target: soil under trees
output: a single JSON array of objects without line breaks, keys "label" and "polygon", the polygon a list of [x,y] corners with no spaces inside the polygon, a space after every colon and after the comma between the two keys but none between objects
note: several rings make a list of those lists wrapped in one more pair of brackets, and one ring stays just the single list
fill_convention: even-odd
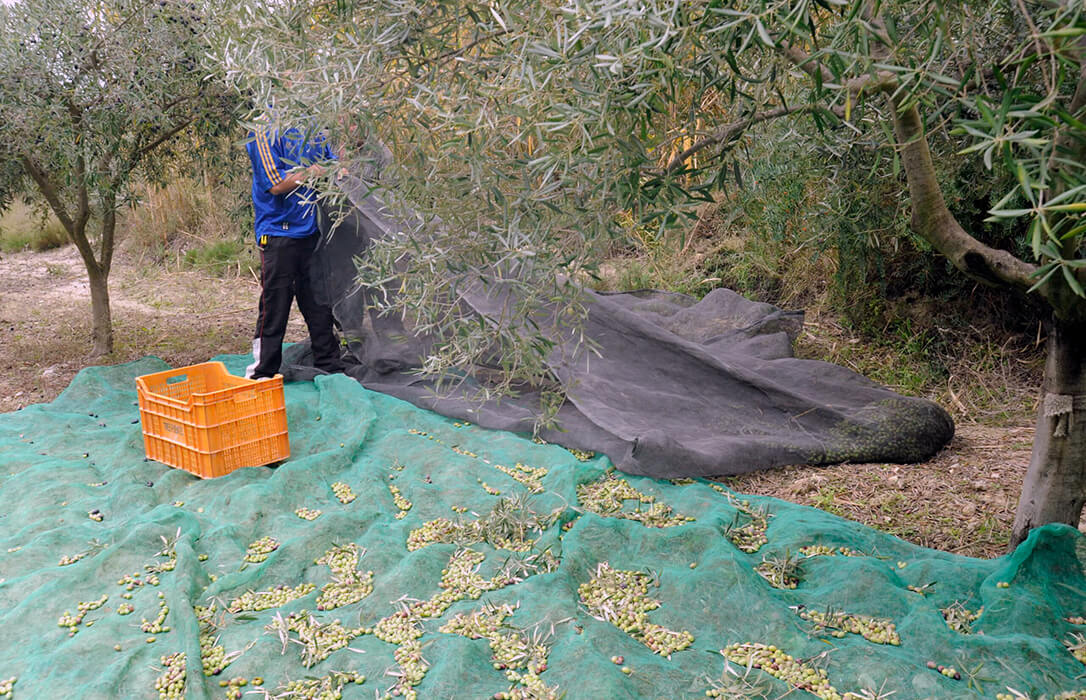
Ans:
[{"label": "soil under trees", "polygon": [[[1023,397],[1022,404],[1001,412],[998,421],[952,398],[956,393],[928,396],[943,403],[957,421],[957,434],[949,446],[929,462],[914,465],[854,464],[821,468],[787,467],[722,480],[734,489],[818,507],[922,545],[969,556],[992,557],[1004,554],[1033,441],[1034,392],[1026,381],[1009,395]],[[2,254],[0,269],[0,413],[55,399],[87,361],[91,346],[90,294],[82,261],[71,245],[51,251]],[[248,352],[259,287],[253,276],[217,278],[198,271],[141,264],[120,254],[110,278],[116,350],[104,362],[120,363],[155,354],[175,367],[205,361],[216,354]],[[798,349],[803,356],[837,360],[863,370],[865,363],[842,360],[839,346],[862,355],[863,341],[846,331],[831,314],[812,312]],[[972,381],[999,383],[1002,397],[1015,377],[978,374]],[[287,340],[301,340],[306,334],[298,312],[293,313]]]}]

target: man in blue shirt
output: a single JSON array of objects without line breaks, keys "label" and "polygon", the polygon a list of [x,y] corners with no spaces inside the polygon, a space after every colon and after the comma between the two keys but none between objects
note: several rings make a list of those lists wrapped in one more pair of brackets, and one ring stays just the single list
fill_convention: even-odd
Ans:
[{"label": "man in blue shirt", "polygon": [[309,330],[315,366],[320,370],[331,373],[343,370],[339,344],[333,331],[333,316],[330,307],[317,301],[310,276],[311,258],[319,238],[315,212],[315,191],[304,183],[324,172],[319,162],[335,158],[322,137],[305,133],[294,127],[278,129],[269,128],[250,133],[247,148],[253,171],[252,193],[257,244],[261,252],[261,295],[253,347],[254,363],[246,368],[246,376],[255,379],[273,377],[278,373],[282,360],[282,345],[292,302],[296,299]]}]

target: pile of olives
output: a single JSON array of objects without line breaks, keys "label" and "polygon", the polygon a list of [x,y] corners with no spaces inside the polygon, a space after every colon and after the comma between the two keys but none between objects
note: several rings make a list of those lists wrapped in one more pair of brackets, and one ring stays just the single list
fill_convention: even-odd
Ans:
[{"label": "pile of olives", "polygon": [[356,498],[356,496],[348,485],[342,482],[336,482],[331,485],[334,494],[341,503],[346,504],[353,502]]},{"label": "pile of olives", "polygon": [[[239,676],[228,679],[221,680],[219,683],[220,687],[226,688],[226,696],[227,700],[240,700],[245,693],[241,689],[249,684],[249,679]],[[259,677],[254,677],[253,684],[259,686],[263,685],[263,679]]]},{"label": "pile of olives", "polygon": [[811,545],[799,548],[799,553],[807,557],[820,556],[834,556],[839,555],[849,557],[864,556],[863,553],[844,546],[840,546],[835,548],[823,545]]},{"label": "pile of olives", "polygon": [[157,678],[155,685],[160,700],[184,699],[185,695],[186,665],[186,656],[184,652],[177,652],[160,658],[161,662],[165,667],[165,672]]},{"label": "pile of olives", "polygon": [[67,611],[64,612],[58,620],[58,626],[69,629],[69,636],[73,636],[77,633],[79,625],[82,624],[87,613],[103,606],[108,599],[108,594],[103,594],[99,600],[91,601],[79,602],[77,606],[78,613],[74,616]]},{"label": "pile of olives", "polygon": [[598,619],[609,622],[649,647],[655,653],[669,657],[673,653],[687,648],[695,639],[688,631],[674,631],[648,621],[646,613],[659,607],[659,602],[647,596],[651,578],[646,572],[627,571],[614,569],[605,561],[598,565],[594,576],[589,582],[579,585],[580,602],[585,605],[589,613]]},{"label": "pile of olives", "polygon": [[814,668],[797,660],[775,646],[758,643],[734,643],[721,650],[721,654],[730,661],[740,665],[759,669],[799,689],[804,690],[824,700],[842,700],[841,694],[829,683],[825,670]]},{"label": "pile of olives", "polygon": [[506,673],[507,679],[516,686],[507,691],[499,692],[494,694],[494,700],[559,700],[566,695],[556,687],[546,686],[539,676],[531,671],[519,672],[509,669]]},{"label": "pile of olives", "polygon": [[159,593],[159,612],[155,620],[149,621],[145,618],[141,618],[141,624],[140,629],[144,632],[151,634],[156,634],[165,632],[169,632],[171,628],[163,624],[165,621],[170,609],[163,598],[163,594]]},{"label": "pile of olives", "polygon": [[215,610],[214,606],[209,607],[195,606],[194,613],[199,623],[199,640],[202,666],[204,675],[209,677],[220,673],[230,664],[233,659],[227,657],[224,646],[218,644],[215,635],[216,630],[213,621]]},{"label": "pile of olives", "polygon": [[799,583],[799,579],[792,574],[786,567],[783,567],[771,560],[764,560],[759,565],[755,567],[755,571],[760,575],[774,587],[784,589],[795,589]]},{"label": "pile of olives", "polygon": [[328,565],[332,573],[332,580],[323,586],[316,602],[318,610],[329,610],[354,603],[368,595],[373,589],[373,571],[362,572],[356,568],[360,558],[365,552],[355,544],[351,543],[347,545],[333,547],[314,563]]},{"label": "pile of olives", "polygon": [[970,634],[972,630],[972,623],[979,619],[983,612],[983,607],[973,611],[966,608],[958,601],[946,608],[940,609],[949,628],[962,634]]},{"label": "pile of olives", "polygon": [[[612,517],[632,520],[648,527],[663,528],[681,525],[694,519],[688,516],[674,515],[669,505],[655,502],[655,497],[641,493],[635,489],[625,480],[618,477],[612,472],[608,472],[596,481],[578,485],[577,490],[578,500],[585,509],[603,517]],[[631,511],[623,509],[627,501],[635,501],[635,509]],[[641,510],[642,503],[649,506],[647,510]]]},{"label": "pile of olives", "polygon": [[[535,494],[542,493],[544,489],[542,485],[542,478],[546,476],[548,472],[547,468],[538,467],[532,467],[518,462],[511,468],[495,463],[491,465],[527,487],[530,492]],[[482,460],[486,463],[491,464],[486,460]]]},{"label": "pile of olives", "polygon": [[394,659],[399,664],[400,670],[398,674],[399,679],[392,693],[401,696],[408,700],[417,700],[417,691],[413,688],[422,681],[429,668],[429,664],[422,656],[422,645],[416,639],[400,644],[394,652]]},{"label": "pile of olives", "polygon": [[408,551],[414,551],[434,543],[448,543],[462,541],[470,541],[466,525],[452,521],[447,518],[439,518],[424,523],[422,527],[413,530],[409,533],[407,544]]},{"label": "pile of olives", "polygon": [[898,646],[902,643],[892,620],[862,615],[849,614],[838,612],[832,612],[822,613],[815,610],[801,609],[797,611],[800,617],[814,623],[816,632],[826,629],[830,630],[830,635],[841,639],[848,633],[857,634],[874,643]]},{"label": "pile of olives", "polygon": [[[729,493],[722,491],[727,496],[730,503],[735,507],[738,512],[733,523],[724,528],[724,534],[734,546],[746,553],[755,553],[768,542],[767,532],[770,514],[766,508],[753,508],[748,500],[740,501]],[[749,519],[744,524],[739,525],[740,513]]]},{"label": "pile of olives", "polygon": [[342,700],[342,688],[349,683],[363,684],[367,678],[363,675],[352,672],[339,672],[333,671],[328,676],[290,681],[286,686],[283,695],[275,697],[297,698],[299,700]]},{"label": "pile of olives", "polygon": [[269,536],[265,536],[250,544],[247,549],[244,561],[250,563],[260,563],[266,560],[271,553],[278,549],[280,543],[275,539]]},{"label": "pile of olives", "polygon": [[237,613],[245,611],[259,611],[272,608],[279,607],[311,593],[317,586],[312,583],[303,583],[293,588],[285,584],[281,584],[272,589],[263,591],[248,591],[241,596],[232,600],[228,608],[231,613]]},{"label": "pile of olives", "polygon": [[83,552],[72,555],[66,555],[62,556],[58,563],[59,566],[65,566],[74,564],[87,556],[92,552],[88,551]]},{"label": "pile of olives", "polygon": [[514,608],[506,603],[498,607],[474,611],[469,614],[459,613],[439,629],[440,633],[455,634],[472,639],[491,638],[498,634],[502,627],[505,618],[513,613]]},{"label": "pile of olives", "polygon": [[388,487],[393,499],[394,503],[399,510],[396,516],[396,519],[402,519],[413,506],[412,502],[403,497],[399,488],[389,483]]},{"label": "pile of olives", "polygon": [[[347,646],[352,639],[370,631],[365,628],[345,628],[338,619],[328,623],[321,623],[305,609],[296,613],[291,613],[286,620],[287,629],[296,633],[303,646],[302,659],[304,665],[308,668],[325,659],[333,652]],[[272,624],[267,629],[274,629]]]}]

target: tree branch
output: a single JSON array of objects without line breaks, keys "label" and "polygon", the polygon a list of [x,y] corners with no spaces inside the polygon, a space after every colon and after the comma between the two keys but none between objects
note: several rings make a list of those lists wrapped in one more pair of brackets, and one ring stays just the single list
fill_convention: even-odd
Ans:
[{"label": "tree branch", "polygon": [[101,267],[95,256],[85,232],[85,221],[79,226],[72,220],[61,201],[56,187],[41,168],[30,155],[24,153],[21,158],[22,165],[34,181],[57,217],[65,228],[71,240],[76,246],[89,271],[99,271]]},{"label": "tree branch", "polygon": [[198,99],[201,95],[199,88],[195,94],[185,95],[180,96],[173,100],[162,105],[161,106],[161,110],[164,114],[168,112],[179,105],[189,101]]},{"label": "tree branch", "polygon": [[42,169],[28,154],[23,154],[20,159],[25,170],[29,174],[65,229],[74,240],[74,223],[60,199],[58,190]]},{"label": "tree branch", "polygon": [[110,271],[114,249],[114,241],[116,226],[116,201],[115,197],[111,195],[108,201],[103,202],[103,217],[101,225],[102,240],[101,269],[104,275],[108,275]]},{"label": "tree branch", "polygon": [[76,157],[74,177],[77,190],[77,209],[74,222],[76,231],[84,228],[90,216],[90,207],[86,177],[86,168],[84,156],[80,155]]},{"label": "tree branch", "polygon": [[[443,67],[453,59],[459,57],[479,45],[483,43],[510,33],[509,30],[500,30],[479,37],[462,47],[447,51],[431,59],[427,59],[423,57],[418,57],[405,53],[401,55],[401,60],[409,60],[413,59],[430,64],[441,64],[437,67]],[[410,74],[409,68],[395,72],[387,78],[377,83],[375,89],[381,89],[395,81]]]},{"label": "tree branch", "polygon": [[[823,84],[836,84],[836,78],[830,70],[820,61],[816,59],[800,48],[787,43],[781,43],[778,48],[779,52],[795,65],[813,78],[820,79]],[[891,93],[898,88],[899,83],[896,75],[889,71],[882,70],[872,75],[863,76],[851,79],[843,84],[849,94],[854,96],[862,92],[878,92]]]},{"label": "tree branch", "polygon": [[195,121],[195,117],[189,117],[189,118],[162,133],[159,137],[145,145],[133,151],[128,162],[128,170],[134,169],[141,158],[172,138],[190,125]]},{"label": "tree branch", "polygon": [[815,60],[805,51],[791,44],[784,42],[779,42],[778,51],[792,62],[795,66],[809,75],[813,78],[820,79],[822,83],[832,83],[835,79],[832,73],[820,62]]},{"label": "tree branch", "polygon": [[[77,74],[84,74],[93,70],[97,70],[101,67],[98,56],[98,51],[106,45],[107,37],[103,35],[98,37],[94,44],[88,52],[86,57],[82,64],[77,67]],[[116,35],[138,16],[140,12],[153,4],[153,0],[145,0],[143,3],[135,7],[132,12],[116,25],[110,28],[111,35]]]},{"label": "tree branch", "polygon": [[911,228],[951,261],[956,267],[970,277],[987,284],[1006,285],[1025,290],[1033,285],[1036,266],[1020,260],[1007,251],[992,248],[980,242],[966,232],[956,220],[947,207],[939,185],[918,108],[915,104],[904,108],[891,100],[896,140],[900,149],[912,206]]},{"label": "tree branch", "polygon": [[801,112],[805,112],[823,108],[816,105],[808,104],[794,107],[783,107],[756,113],[741,121],[730,123],[717,128],[713,133],[699,140],[672,158],[662,170],[655,173],[661,175],[670,175],[681,169],[685,161],[693,155],[705,149],[715,145],[732,141],[739,137],[746,129],[755,124]]},{"label": "tree branch", "polygon": [[[947,208],[934,167],[921,116],[916,104],[904,108],[893,96],[899,84],[896,76],[888,71],[881,71],[872,76],[861,76],[848,81],[843,85],[851,95],[864,91],[887,94],[893,115],[896,142],[901,154],[912,204],[911,228],[969,277],[990,285],[1006,285],[1026,290],[1033,286],[1036,266],[1018,259],[1009,252],[987,246],[966,232]],[[796,46],[784,44],[779,50],[800,69],[823,82],[832,82],[836,79],[826,66]],[[886,40],[880,25],[872,22],[872,28],[879,39]]]}]

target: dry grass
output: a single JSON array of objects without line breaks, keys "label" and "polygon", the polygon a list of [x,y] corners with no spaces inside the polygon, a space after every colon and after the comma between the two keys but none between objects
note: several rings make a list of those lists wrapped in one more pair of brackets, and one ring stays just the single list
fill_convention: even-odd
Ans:
[{"label": "dry grass", "polygon": [[[199,270],[137,266],[132,258],[123,256],[115,262],[110,285],[116,347],[112,355],[93,363],[109,364],[129,361],[156,354],[174,367],[202,362],[221,353],[248,353],[260,287],[251,276],[220,278]],[[24,252],[4,255],[4,274],[0,276],[0,413],[51,400],[65,388],[77,372],[91,362],[87,356],[91,343],[90,303],[85,270],[73,245],[42,253]],[[298,313],[293,313],[287,340],[303,340],[306,331]]]},{"label": "dry grass", "polygon": [[[218,276],[249,276],[259,265],[251,240],[251,222],[238,222],[229,214],[239,206],[237,187],[233,188],[206,183],[187,177],[177,177],[164,186],[142,185],[139,189],[139,205],[123,212],[119,231],[123,249],[134,259],[137,265],[165,265],[176,269],[197,268]],[[249,206],[246,199],[241,205]]]},{"label": "dry grass", "polygon": [[722,480],[736,490],[813,506],[863,523],[921,545],[976,557],[994,557],[1004,554],[1031,448],[1034,418],[1043,366],[1043,341],[983,325],[978,317],[963,325],[971,300],[958,300],[956,308],[937,308],[934,302],[920,300],[894,309],[895,326],[858,333],[834,309],[830,282],[839,264],[832,250],[813,255],[802,246],[745,235],[718,210],[708,208],[679,255],[677,247],[650,245],[635,238],[630,249],[608,262],[603,287],[653,286],[704,293],[714,286],[731,286],[750,296],[788,308],[806,308],[806,325],[795,346],[796,356],[839,364],[904,394],[932,399],[949,411],[957,423],[957,435],[945,449],[927,463],[911,465],[851,464],[820,468],[797,466],[756,472]]},{"label": "dry grass", "polygon": [[817,508],[857,521],[917,544],[972,557],[989,558],[1005,554],[1020,487],[1029,460],[1033,429],[1029,427],[990,427],[968,424],[959,426],[953,441],[931,461],[913,465],[877,464],[849,464],[820,468],[802,466],[781,468],[721,479],[731,488],[746,493],[766,495]]},{"label": "dry grass", "polygon": [[[949,446],[927,463],[912,465],[873,464],[780,468],[727,479],[728,485],[742,492],[767,495],[827,510],[922,545],[971,556],[990,557],[1004,553],[1030,449],[1041,353],[1031,337],[998,341],[986,329],[957,330],[934,352],[928,336],[913,338],[898,334],[876,343],[853,332],[827,307],[825,282],[805,284],[796,275],[774,290],[788,307],[807,306],[809,324],[797,343],[797,355],[835,362],[903,392],[936,400],[954,415],[959,431]],[[160,258],[155,262],[138,246],[121,252],[111,279],[117,350],[106,362],[123,362],[154,353],[176,367],[203,361],[219,353],[247,353],[259,286],[247,271],[222,278]],[[4,275],[0,276],[0,412],[54,399],[84,364],[90,343],[89,301],[82,264],[70,246],[38,254],[27,252],[4,255]],[[654,246],[649,260],[630,252],[606,265],[609,286],[625,287],[640,274],[651,284],[660,274],[702,287],[704,280],[691,274],[718,249],[737,242],[694,231],[681,261]],[[812,279],[826,279],[835,265],[830,255],[814,260],[790,262],[797,269],[806,264]],[[288,340],[305,338],[304,327],[295,312]],[[642,265],[642,273],[629,274],[631,263]]]},{"label": "dry grass", "polygon": [[8,209],[0,213],[0,252],[9,253],[25,250],[44,251],[64,245],[68,242],[67,234],[60,222],[54,216],[36,211],[20,201],[14,201]]},{"label": "dry grass", "polygon": [[[823,306],[807,311],[804,331],[797,340],[795,352],[798,357],[823,360],[844,366],[902,393],[932,399],[950,412],[958,423],[1014,426],[1032,422],[1043,371],[1043,347],[1030,338],[1007,336],[998,329],[971,326],[953,331],[945,328],[929,329],[917,334],[891,336],[881,341],[874,341],[848,329],[833,312]],[[937,334],[939,341],[936,348],[932,338]]]}]

